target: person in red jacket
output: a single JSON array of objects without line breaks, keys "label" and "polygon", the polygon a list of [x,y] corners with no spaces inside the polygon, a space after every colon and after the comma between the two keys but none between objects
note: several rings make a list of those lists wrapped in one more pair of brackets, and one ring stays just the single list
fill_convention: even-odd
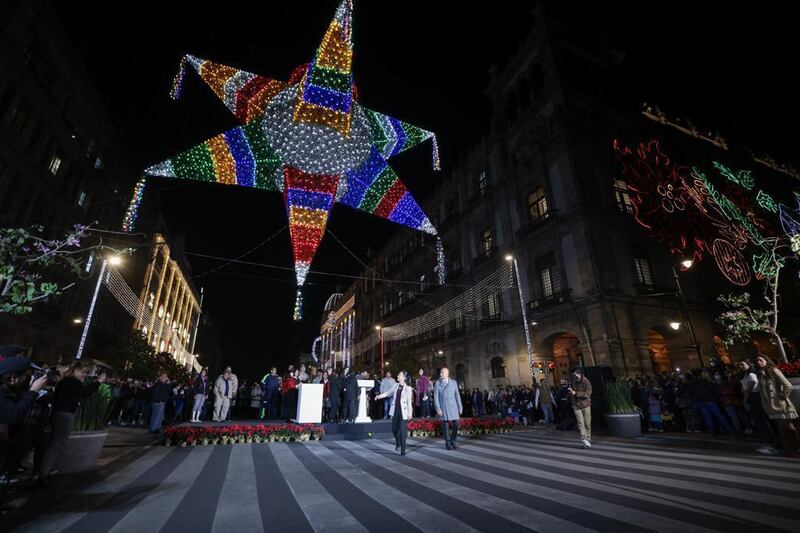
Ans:
[{"label": "person in red jacket", "polygon": [[297,387],[298,383],[294,369],[290,369],[289,373],[283,381],[281,385],[281,393],[282,397],[281,406],[281,418],[289,422],[292,418],[296,416],[298,393]]}]

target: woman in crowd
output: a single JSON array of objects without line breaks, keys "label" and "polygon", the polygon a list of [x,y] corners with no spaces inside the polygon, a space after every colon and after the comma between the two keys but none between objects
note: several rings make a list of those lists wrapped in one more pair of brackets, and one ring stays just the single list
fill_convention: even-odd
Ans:
[{"label": "woman in crowd", "polygon": [[89,385],[84,385],[83,381],[91,367],[90,363],[79,361],[72,365],[66,373],[64,378],[56,385],[53,401],[53,412],[51,417],[52,433],[50,442],[44,454],[39,472],[39,485],[49,486],[49,475],[60,455],[65,442],[74,429],[74,418],[82,398],[88,397],[96,391],[101,383],[105,382],[107,374],[101,374],[97,381]]},{"label": "woman in crowd", "polygon": [[194,382],[193,386],[194,402],[192,412],[192,422],[200,422],[200,418],[205,400],[208,395],[208,388],[209,384],[208,381],[207,370],[204,368],[197,377]]},{"label": "woman in crowd", "polygon": [[793,386],[783,374],[766,355],[759,355],[755,361],[758,374],[758,386],[761,393],[761,400],[763,408],[769,419],[774,421],[777,426],[785,453],[790,457],[800,457],[800,438],[796,424],[798,416],[797,410],[791,401]]},{"label": "woman in crowd", "polygon": [[287,422],[290,422],[292,418],[296,416],[297,402],[297,393],[298,381],[295,376],[295,371],[291,366],[288,374],[281,384],[281,394],[282,398],[281,405],[281,418]]}]

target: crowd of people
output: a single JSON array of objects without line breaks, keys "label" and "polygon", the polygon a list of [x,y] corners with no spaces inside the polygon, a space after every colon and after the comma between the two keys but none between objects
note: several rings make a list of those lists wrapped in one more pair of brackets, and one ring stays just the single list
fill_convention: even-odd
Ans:
[{"label": "crowd of people", "polygon": [[[289,366],[282,375],[274,367],[260,379],[240,381],[229,366],[213,380],[205,368],[192,379],[162,374],[149,381],[124,378],[81,361],[58,370],[35,365],[23,357],[8,357],[0,362],[0,482],[12,481],[24,457],[34,451],[33,471],[40,485],[49,486],[50,475],[75,424],[75,417],[82,399],[97,393],[108,399],[107,424],[145,428],[157,435],[164,425],[240,419],[290,420],[296,418],[299,386],[304,383],[323,384],[323,422],[353,423],[358,415],[359,381],[367,380],[368,416],[373,419],[391,419],[400,452],[405,452],[405,420],[434,417],[457,423],[459,417],[486,416],[511,417],[521,425],[540,424],[578,432],[584,447],[591,447],[592,407],[592,384],[577,367],[552,387],[544,375],[533,385],[499,387],[490,389],[468,388],[450,379],[446,367],[433,379],[423,369],[371,377],[368,371],[357,372],[350,368],[321,370],[301,364]],[[800,438],[796,425],[798,414],[791,400],[792,385],[768,357],[760,355],[753,361],[740,361],[735,366],[623,378],[629,385],[631,400],[641,416],[643,431],[753,435],[762,441],[759,453],[800,456]],[[455,434],[446,434],[450,424],[444,424],[446,448],[455,448]]]}]

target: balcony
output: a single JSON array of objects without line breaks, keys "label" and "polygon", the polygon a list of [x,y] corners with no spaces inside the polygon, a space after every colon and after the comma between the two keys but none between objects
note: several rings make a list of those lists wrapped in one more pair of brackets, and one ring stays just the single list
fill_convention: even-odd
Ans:
[{"label": "balcony", "polygon": [[516,231],[517,238],[522,238],[534,232],[545,225],[551,220],[555,217],[555,211],[550,209],[545,215],[534,221],[529,219],[527,224]]},{"label": "balcony", "polygon": [[496,246],[493,246],[487,250],[482,251],[477,257],[473,258],[472,262],[473,266],[479,265],[490,259],[496,255],[498,250]]},{"label": "balcony", "polygon": [[539,311],[566,303],[571,302],[571,289],[566,289],[547,296],[544,296],[529,302],[529,311]]}]

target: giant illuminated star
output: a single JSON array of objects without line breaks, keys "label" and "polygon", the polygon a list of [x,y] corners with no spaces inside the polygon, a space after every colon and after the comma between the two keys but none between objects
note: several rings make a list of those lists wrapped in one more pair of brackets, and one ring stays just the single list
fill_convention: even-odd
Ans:
[{"label": "giant illuminated star", "polygon": [[[184,57],[173,91],[173,98],[179,97],[184,70],[190,64],[243,125],[218,135],[146,170],[145,175],[197,180],[259,188],[283,193],[293,249],[298,295],[295,318],[299,318],[300,291],[326,227],[333,204],[337,202],[433,235],[438,233],[404,184],[387,163],[387,159],[428,139],[433,141],[434,165],[438,170],[438,151],[433,133],[364,107],[357,102],[352,70],[352,0],[342,0],[312,61],[295,69],[286,83],[188,55]],[[131,230],[143,184],[139,185],[124,225]]]}]

